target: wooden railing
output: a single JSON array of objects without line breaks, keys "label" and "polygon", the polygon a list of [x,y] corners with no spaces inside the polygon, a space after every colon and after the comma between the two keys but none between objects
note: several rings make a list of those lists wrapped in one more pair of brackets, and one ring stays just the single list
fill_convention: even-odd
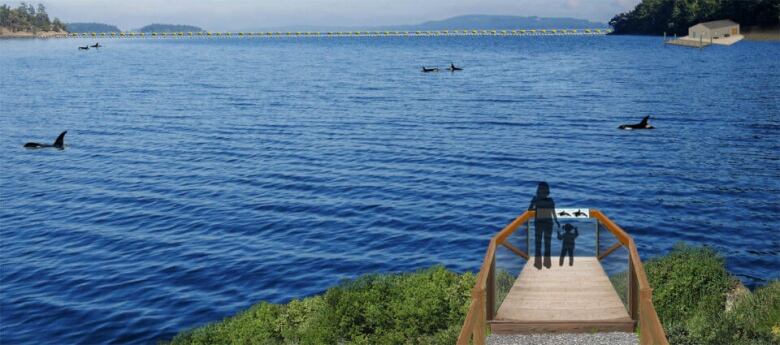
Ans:
[{"label": "wooden railing", "polygon": [[525,223],[535,215],[535,211],[527,211],[518,217],[493,237],[490,241],[479,273],[478,273],[475,286],[472,291],[472,300],[457,342],[458,345],[467,345],[473,339],[473,345],[484,345],[486,336],[487,325],[487,321],[493,319],[495,310],[495,254],[497,245],[504,245],[517,255],[528,259],[528,255],[505,241],[512,234],[524,223]]},{"label": "wooden railing", "polygon": [[[505,241],[524,223],[528,222],[535,215],[535,211],[526,211],[494,236],[490,240],[484,259],[477,277],[475,286],[472,291],[472,300],[457,341],[457,345],[467,345],[471,342],[475,345],[484,345],[487,332],[488,322],[495,317],[495,255],[497,246],[502,245],[519,256],[528,259],[528,254]],[[614,245],[602,253],[596,253],[599,260],[621,247],[627,248],[629,252],[628,293],[628,307],[630,316],[638,324],[640,331],[640,344],[645,345],[669,345],[652,302],[652,292],[634,242],[632,238],[625,231],[596,209],[590,209],[590,217],[594,218],[617,238],[621,245]]]},{"label": "wooden railing", "polygon": [[[590,209],[590,217],[594,218],[614,235],[622,246],[628,249],[629,253],[628,288],[628,304],[629,314],[633,320],[637,321],[640,332],[640,344],[645,345],[669,345],[668,341],[652,302],[652,291],[634,241],[624,230],[598,210]],[[600,259],[611,253],[613,246],[604,253],[599,255]]]}]

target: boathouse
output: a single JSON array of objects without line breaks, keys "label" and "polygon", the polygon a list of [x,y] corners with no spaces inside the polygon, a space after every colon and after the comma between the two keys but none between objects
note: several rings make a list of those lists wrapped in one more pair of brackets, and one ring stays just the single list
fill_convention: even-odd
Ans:
[{"label": "boathouse", "polygon": [[688,38],[695,40],[703,39],[701,40],[715,40],[740,35],[740,31],[739,24],[727,19],[725,20],[720,20],[701,23],[689,27],[689,33]]}]

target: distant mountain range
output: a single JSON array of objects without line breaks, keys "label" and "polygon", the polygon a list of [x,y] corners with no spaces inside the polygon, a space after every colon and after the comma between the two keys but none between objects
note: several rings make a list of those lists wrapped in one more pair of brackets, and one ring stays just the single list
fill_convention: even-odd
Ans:
[{"label": "distant mountain range", "polygon": [[202,32],[205,31],[201,28],[196,26],[186,25],[160,24],[152,24],[143,27],[139,29],[132,31],[143,32]]},{"label": "distant mountain range", "polygon": [[440,20],[423,22],[419,24],[405,25],[359,26],[313,26],[301,25],[271,28],[255,28],[247,31],[355,31],[359,30],[376,31],[398,30],[403,31],[446,30],[471,29],[486,29],[490,30],[507,29],[572,29],[605,28],[609,27],[606,23],[594,22],[588,20],[564,17],[548,18],[532,16],[528,17],[520,16],[496,15],[463,15]]},{"label": "distant mountain range", "polygon": [[[357,30],[380,31],[394,30],[411,31],[436,30],[481,29],[493,30],[506,29],[571,29],[604,28],[608,27],[606,23],[594,22],[588,20],[564,17],[548,18],[531,16],[531,17],[499,15],[464,15],[441,20],[429,21],[412,25],[395,25],[364,27],[330,26],[293,26],[269,28],[258,28],[248,29],[242,31],[353,31]],[[202,28],[189,25],[152,24],[131,31],[142,32],[203,32]],[[122,31],[113,25],[98,23],[68,23],[66,31],[75,32],[119,32]]]},{"label": "distant mountain range", "polygon": [[457,29],[554,29],[559,28],[572,29],[603,28],[607,27],[607,23],[600,23],[582,19],[562,17],[553,18],[513,16],[497,15],[463,15],[442,20],[425,22],[420,24],[414,25],[395,27],[401,30],[434,30]]},{"label": "distant mountain range", "polygon": [[107,24],[99,23],[66,23],[66,31],[71,32],[79,32],[77,33],[86,32],[121,32],[121,30],[115,26]]},{"label": "distant mountain range", "polygon": [[[196,26],[184,25],[162,24],[151,24],[138,29],[131,30],[137,32],[199,32],[205,31],[201,28]],[[121,30],[114,25],[99,23],[69,23],[65,25],[68,32],[121,32]]]}]

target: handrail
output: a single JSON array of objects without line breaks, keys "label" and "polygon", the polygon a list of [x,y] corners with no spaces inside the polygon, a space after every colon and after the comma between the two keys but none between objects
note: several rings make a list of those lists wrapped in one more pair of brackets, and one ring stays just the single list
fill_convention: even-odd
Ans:
[{"label": "handrail", "polygon": [[[668,345],[668,341],[652,302],[652,292],[642,263],[632,237],[616,224],[597,209],[590,209],[590,216],[606,227],[629,252],[629,312],[631,317],[638,325],[641,331],[640,340],[641,345]],[[493,318],[495,294],[494,288],[495,280],[495,254],[497,246],[502,244],[524,223],[536,215],[534,211],[526,211],[490,239],[485,255],[472,292],[472,300],[457,341],[457,345],[467,345],[473,340],[473,345],[484,345],[486,335],[487,321]],[[513,250],[517,255],[528,257],[526,253],[518,253]]]},{"label": "handrail", "polygon": [[652,291],[641,260],[633,238],[629,235],[620,227],[600,211],[596,209],[590,209],[590,216],[598,220],[598,222],[606,227],[629,251],[629,308],[632,319],[638,322],[641,331],[640,338],[640,344],[645,345],[655,344],[664,345],[669,344],[661,323],[654,308],[652,300]]},{"label": "handrail", "polygon": [[[479,272],[476,278],[476,284],[472,291],[472,300],[457,342],[458,345],[467,345],[472,338],[474,345],[484,345],[485,341],[485,333],[487,326],[487,320],[492,319],[494,292],[492,288],[488,288],[488,284],[493,284],[495,277],[495,253],[497,245],[501,244],[524,223],[536,214],[534,211],[526,211],[509,224],[497,234],[493,236],[489,242],[484,259]],[[493,279],[488,279],[491,274]]]}]

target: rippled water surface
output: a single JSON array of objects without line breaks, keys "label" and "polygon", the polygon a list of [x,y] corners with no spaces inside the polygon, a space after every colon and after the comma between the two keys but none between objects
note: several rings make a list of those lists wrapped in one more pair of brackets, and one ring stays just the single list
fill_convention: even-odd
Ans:
[{"label": "rippled water surface", "polygon": [[[100,50],[78,51],[81,40],[0,40],[0,109],[1,343],[154,343],[180,331],[225,317],[262,300],[278,302],[319,293],[343,279],[371,272],[399,272],[441,264],[458,271],[478,270],[489,236],[525,209],[539,179],[549,181],[558,206],[597,207],[634,235],[643,258],[664,254],[677,241],[710,245],[725,255],[730,270],[752,287],[777,278],[780,260],[780,43],[749,42],[700,50],[663,46],[659,37],[434,37],[420,38],[109,40]],[[27,141],[49,142],[67,128],[66,150],[29,150],[21,147]],[[654,116],[655,131],[629,132],[616,130],[619,123],[634,122],[646,114]],[[420,65],[444,67],[452,62],[466,67],[461,73],[419,73]]]}]

